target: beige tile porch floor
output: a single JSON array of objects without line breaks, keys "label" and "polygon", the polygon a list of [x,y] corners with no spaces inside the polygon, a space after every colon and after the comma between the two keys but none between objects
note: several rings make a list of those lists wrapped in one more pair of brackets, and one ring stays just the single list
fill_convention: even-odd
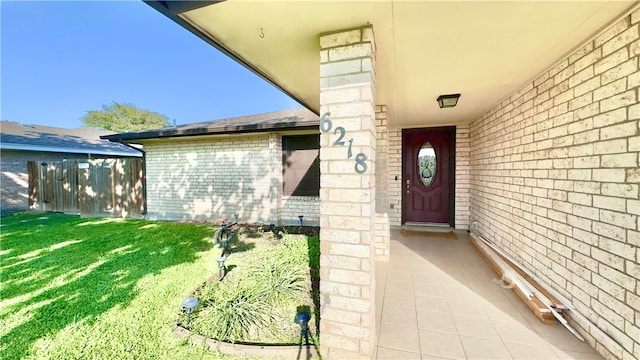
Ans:
[{"label": "beige tile porch floor", "polygon": [[560,325],[545,325],[540,322],[512,290],[502,288],[492,280],[497,276],[473,247],[468,234],[455,232],[441,233],[391,230],[391,256],[388,262],[378,262],[376,266],[376,292],[378,341],[375,356],[380,359],[602,359],[588,344],[581,342]]}]

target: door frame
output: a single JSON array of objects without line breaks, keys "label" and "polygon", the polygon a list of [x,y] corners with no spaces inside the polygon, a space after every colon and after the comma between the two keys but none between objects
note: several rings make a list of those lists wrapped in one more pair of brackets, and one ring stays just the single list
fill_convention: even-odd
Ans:
[{"label": "door frame", "polygon": [[[455,216],[456,170],[456,126],[443,126],[441,127],[411,128],[402,129],[401,144],[401,160],[402,167],[400,179],[404,179],[406,172],[405,165],[406,161],[405,140],[405,134],[411,132],[435,130],[442,131],[442,130],[451,132],[451,141],[449,144],[449,149],[450,155],[448,160],[449,172],[449,193],[448,197],[449,201],[448,206],[449,204],[448,224],[451,228],[455,228]],[[406,197],[405,191],[401,191],[401,225],[406,225],[406,209],[405,205]]]}]

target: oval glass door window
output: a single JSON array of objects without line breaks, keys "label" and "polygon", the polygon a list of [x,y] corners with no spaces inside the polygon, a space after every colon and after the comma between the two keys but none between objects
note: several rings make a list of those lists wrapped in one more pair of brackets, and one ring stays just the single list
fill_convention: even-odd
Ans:
[{"label": "oval glass door window", "polygon": [[427,141],[420,149],[418,155],[418,167],[419,176],[423,184],[427,187],[431,186],[434,181],[436,173],[436,167],[437,163],[435,150],[432,145]]}]

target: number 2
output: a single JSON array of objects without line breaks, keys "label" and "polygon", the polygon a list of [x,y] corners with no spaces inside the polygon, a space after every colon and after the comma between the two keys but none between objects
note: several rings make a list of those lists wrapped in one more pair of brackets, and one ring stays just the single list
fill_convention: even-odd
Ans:
[{"label": "number 2", "polygon": [[334,134],[340,133],[339,137],[335,140],[333,144],[334,146],[337,145],[344,146],[345,142],[341,140],[345,137],[346,132],[344,128],[345,127],[340,126],[338,127],[336,127],[334,131]]}]

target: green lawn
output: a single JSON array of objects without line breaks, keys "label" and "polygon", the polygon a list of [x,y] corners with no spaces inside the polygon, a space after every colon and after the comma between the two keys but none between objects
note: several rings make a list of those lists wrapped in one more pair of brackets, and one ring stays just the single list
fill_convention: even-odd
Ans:
[{"label": "green lawn", "polygon": [[58,214],[21,214],[0,219],[0,269],[1,273],[0,306],[0,359],[24,359],[219,359],[230,358],[188,345],[172,336],[171,329],[181,303],[195,287],[216,271],[215,252],[210,241],[213,231],[210,226],[136,220],[108,219],[82,219],[78,217]]}]

